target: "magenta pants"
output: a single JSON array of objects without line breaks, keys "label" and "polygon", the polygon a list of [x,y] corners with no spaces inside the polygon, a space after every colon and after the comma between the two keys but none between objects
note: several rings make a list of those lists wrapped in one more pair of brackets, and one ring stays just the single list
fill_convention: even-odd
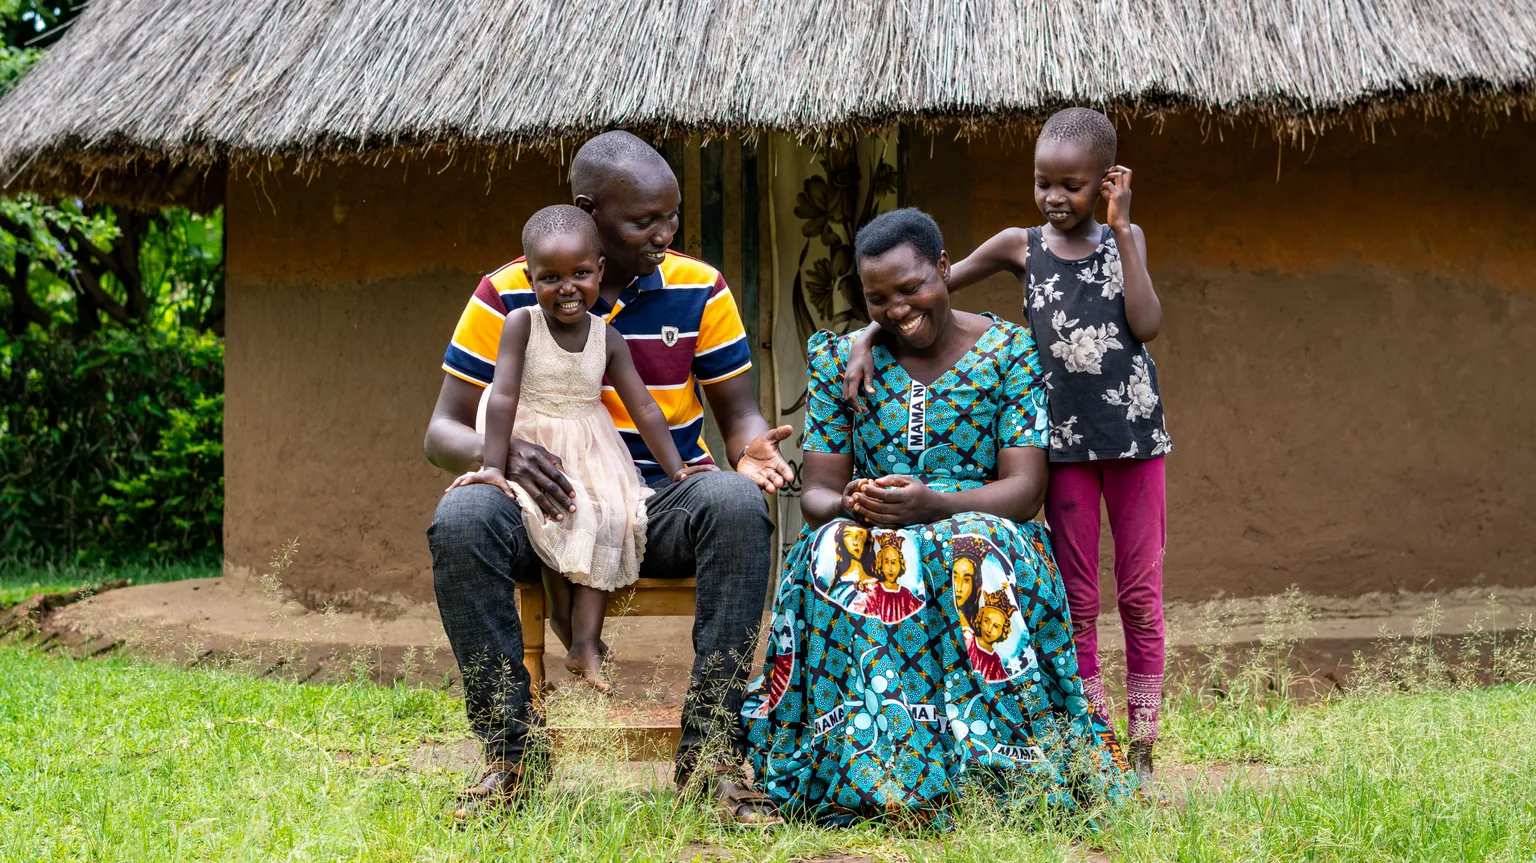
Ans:
[{"label": "magenta pants", "polygon": [[1122,459],[1052,464],[1045,505],[1055,553],[1068,598],[1079,668],[1085,691],[1095,710],[1108,720],[1110,714],[1098,653],[1097,624],[1100,612],[1099,565],[1101,522],[1099,499],[1104,499],[1114,544],[1114,571],[1117,604],[1124,630],[1127,670],[1128,731],[1131,741],[1156,740],[1165,662],[1165,637],[1162,598],[1162,571],[1166,537],[1165,461],[1161,456],[1150,459]]}]

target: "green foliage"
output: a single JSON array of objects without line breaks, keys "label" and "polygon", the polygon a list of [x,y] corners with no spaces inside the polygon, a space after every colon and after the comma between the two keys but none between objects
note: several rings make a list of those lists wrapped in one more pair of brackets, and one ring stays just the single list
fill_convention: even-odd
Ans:
[{"label": "green foliage", "polygon": [[169,409],[168,422],[145,470],[126,481],[110,480],[113,491],[101,495],[100,502],[115,536],[132,537],[136,544],[155,555],[176,555],[221,547],[223,492],[224,488],[222,430],[224,395],[198,395],[189,409]]},{"label": "green foliage", "polygon": [[139,255],[139,267],[146,290],[152,299],[155,326],[207,329],[222,333],[223,313],[223,210],[205,215],[193,213],[181,208],[163,208],[147,224]]},{"label": "green foliage", "polygon": [[32,0],[0,0],[0,98],[10,91],[30,70],[45,53],[45,46],[53,41],[63,31],[58,25],[72,18],[79,9]]},{"label": "green foliage", "polygon": [[0,45],[0,97],[10,91],[41,57],[43,52],[34,49],[16,48]]},{"label": "green foliage", "polygon": [[[171,207],[146,214],[68,198],[54,200],[26,193],[0,200],[0,431],[0,557],[50,561],[196,555],[220,549],[222,504],[222,334],[224,303],[222,212],[202,215]],[[0,97],[13,88],[69,26],[82,6],[34,0],[0,0]]]},{"label": "green foliage", "polygon": [[0,0],[0,46],[14,48],[28,48],[40,52],[57,40],[83,8],[85,4],[52,2],[48,0]]},{"label": "green foliage", "polygon": [[78,342],[36,331],[0,340],[0,555],[26,558],[174,556],[219,548],[222,507],[222,425],[223,345],[219,338],[182,329],[132,331],[113,327]]},{"label": "green foliage", "polygon": [[0,326],[17,335],[32,325],[64,337],[85,337],[107,324],[132,328],[184,326],[221,333],[224,313],[223,242],[222,210],[205,215],[169,207],[150,213],[120,210],[72,199],[48,200],[28,192],[9,199],[0,198],[0,287]]}]

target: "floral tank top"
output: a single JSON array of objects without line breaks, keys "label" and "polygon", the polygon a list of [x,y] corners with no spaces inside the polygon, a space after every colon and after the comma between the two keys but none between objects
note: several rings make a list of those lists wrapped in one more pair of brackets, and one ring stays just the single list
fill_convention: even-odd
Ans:
[{"label": "floral tank top", "polygon": [[1025,311],[1036,340],[1047,389],[1051,462],[1069,462],[1121,458],[1152,458],[1171,451],[1154,364],[1146,348],[1131,335],[1126,315],[1120,254],[1112,231],[1105,225],[1099,243],[1088,257],[1075,261],[1060,259],[1045,246],[1042,227],[1029,228],[1026,268]]}]

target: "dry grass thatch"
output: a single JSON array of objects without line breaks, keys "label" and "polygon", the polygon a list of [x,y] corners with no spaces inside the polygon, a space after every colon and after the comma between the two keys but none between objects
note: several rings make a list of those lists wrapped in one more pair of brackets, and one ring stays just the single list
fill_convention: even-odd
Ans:
[{"label": "dry grass thatch", "polygon": [[95,0],[73,29],[0,108],[0,181],[78,183],[83,176],[127,186],[176,165],[248,164],[272,154],[309,159],[344,159],[426,149],[498,150],[574,138],[615,125],[659,133],[774,129],[800,134],[835,133],[905,121],[1025,122],[1064,104],[1091,104],[1146,114],[1182,108],[1271,124],[1278,131],[1316,129],[1320,123],[1469,104],[1488,110],[1528,110],[1536,100],[1536,4],[1529,0],[706,0]]}]

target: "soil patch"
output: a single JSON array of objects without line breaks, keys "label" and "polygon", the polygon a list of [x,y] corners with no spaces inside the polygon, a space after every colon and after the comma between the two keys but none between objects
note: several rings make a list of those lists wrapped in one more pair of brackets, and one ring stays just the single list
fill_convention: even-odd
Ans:
[{"label": "soil patch", "polygon": [[[9,612],[33,620],[45,636],[78,653],[123,648],[182,662],[244,661],[260,673],[283,673],[305,679],[364,675],[381,682],[404,680],[452,683],[458,672],[434,604],[402,600],[375,600],[368,609],[318,612],[253,576],[236,574],[215,578],[136,586],[74,597],[77,601],[31,600]],[[1359,597],[1305,597],[1311,613],[1300,629],[1295,658],[1323,684],[1344,674],[1354,650],[1369,650],[1383,634],[1409,635],[1434,610],[1441,635],[1457,635],[1473,627],[1512,629],[1536,612],[1536,587],[1497,590],[1467,589],[1438,593],[1371,594]],[[606,634],[616,657],[610,672],[624,699],[655,705],[680,705],[693,659],[691,617],[611,618]],[[1167,604],[1168,642],[1173,668],[1191,659],[1200,645],[1223,642],[1235,651],[1258,644],[1272,631],[1277,598]],[[546,664],[553,687],[570,685],[554,633],[546,629]],[[1100,619],[1101,649],[1111,657],[1122,648],[1119,616],[1110,609]],[[1499,598],[1499,615],[1490,620],[1489,593]]]},{"label": "soil patch", "polygon": [[21,631],[28,631],[40,628],[43,621],[59,609],[100,593],[125,587],[130,583],[126,580],[117,580],[101,584],[84,587],[62,593],[42,593],[34,595],[7,609],[0,617],[0,635]]}]

